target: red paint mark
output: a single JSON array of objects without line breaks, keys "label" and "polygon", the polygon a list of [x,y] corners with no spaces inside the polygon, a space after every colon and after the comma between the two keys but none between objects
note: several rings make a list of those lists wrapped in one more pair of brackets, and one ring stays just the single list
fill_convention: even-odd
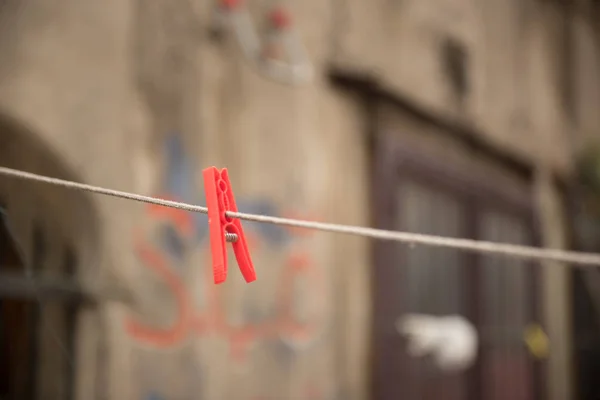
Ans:
[{"label": "red paint mark", "polygon": [[315,385],[311,383],[306,390],[306,399],[309,400],[315,400],[323,398],[321,390]]},{"label": "red paint mark", "polygon": [[[292,235],[298,237],[304,237],[313,236],[315,232],[313,229],[299,227],[285,226],[285,229]],[[290,213],[286,213],[286,218],[303,220],[308,221],[316,221],[313,216],[292,212],[288,212]]]},{"label": "red paint mark", "polygon": [[[318,400],[323,398],[323,395],[321,390],[317,388],[318,387],[314,384],[308,384],[304,390],[304,395],[300,398],[307,400]],[[260,395],[252,398],[252,400],[268,400],[269,398],[268,396]]]},{"label": "red paint mark", "polygon": [[168,347],[174,345],[183,340],[187,337],[187,331],[186,327],[189,323],[191,311],[190,306],[190,300],[185,287],[177,275],[173,273],[160,253],[156,251],[139,240],[136,246],[138,254],[146,266],[158,275],[168,287],[175,298],[177,306],[177,312],[175,321],[172,326],[165,329],[161,329],[151,328],[138,323],[134,319],[130,318],[126,320],[126,329],[129,334],[141,341],[153,343],[160,347]]},{"label": "red paint mark", "polygon": [[274,43],[269,43],[262,46],[262,56],[264,59],[271,60],[280,60],[283,58],[284,54],[284,50],[281,45]]},{"label": "red paint mark", "polygon": [[[168,221],[173,224],[178,231],[186,236],[192,235],[193,229],[193,220],[190,212],[180,209],[153,204],[149,204],[147,208],[148,215],[153,218],[162,221]],[[163,200],[176,201],[175,199],[162,197]]]},{"label": "red paint mark", "polygon": [[275,8],[269,15],[269,19],[271,23],[275,28],[280,29],[285,29],[290,27],[292,22],[291,16],[285,9],[281,8]]},{"label": "red paint mark", "polygon": [[304,324],[299,322],[292,317],[293,299],[294,290],[293,286],[302,273],[309,279],[312,288],[314,288],[315,294],[323,293],[322,278],[315,268],[308,254],[304,253],[294,253],[287,259],[287,266],[284,270],[280,292],[280,300],[283,305],[284,313],[285,318],[281,321],[281,329],[285,332],[285,336],[290,339],[297,341],[305,342],[314,337],[323,321],[319,320]]},{"label": "red paint mark", "polygon": [[220,3],[222,8],[223,8],[229,11],[233,10],[237,8],[242,5],[242,0],[221,0]]},{"label": "red paint mark", "polygon": [[250,231],[250,232],[246,233],[246,239],[248,247],[251,252],[254,251],[259,250],[261,245],[261,241],[260,240],[254,232]]},{"label": "red paint mark", "polygon": [[[212,276],[209,268],[205,268],[207,287],[207,309],[202,311],[194,309],[191,296],[188,287],[181,277],[169,267],[167,260],[160,251],[153,248],[138,235],[136,243],[136,251],[145,266],[164,282],[165,286],[174,298],[176,306],[176,318],[172,325],[166,328],[159,328],[148,326],[132,317],[128,318],[125,323],[126,332],[137,342],[161,349],[167,349],[182,343],[192,335],[196,337],[213,334],[217,334],[229,342],[232,358],[237,361],[243,361],[250,346],[258,341],[279,338],[289,339],[302,342],[310,340],[316,335],[323,321],[319,318],[309,323],[301,323],[293,317],[293,286],[300,277],[308,278],[315,292],[313,296],[322,295],[324,289],[322,279],[308,253],[294,250],[287,259],[281,277],[277,302],[282,305],[282,313],[273,320],[261,323],[236,326],[228,322],[221,297],[221,289],[216,285],[210,284]],[[189,213],[181,210],[173,210],[160,206],[148,207],[149,216],[171,223],[180,234],[187,235],[191,233],[192,221]],[[261,238],[252,232],[247,238],[250,247],[253,251],[261,246]],[[291,232],[293,236],[306,235],[304,230],[295,230]],[[207,265],[210,265],[210,253],[206,251]]]}]

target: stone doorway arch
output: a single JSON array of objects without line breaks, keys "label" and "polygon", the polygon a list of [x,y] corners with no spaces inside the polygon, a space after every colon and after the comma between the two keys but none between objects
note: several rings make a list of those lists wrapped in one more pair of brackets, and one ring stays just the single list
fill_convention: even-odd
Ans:
[{"label": "stone doorway arch", "polygon": [[[0,284],[4,275],[37,279],[49,279],[72,282],[74,287],[98,274],[98,261],[100,257],[101,237],[98,208],[89,194],[48,185],[0,176],[0,204],[4,208],[8,230],[16,243],[22,259],[18,266],[11,262],[0,266]],[[25,400],[44,399],[75,399],[76,364],[80,364],[77,352],[84,335],[79,330],[82,301],[42,296],[35,290],[33,296],[19,298],[0,296],[0,398]],[[80,182],[75,166],[71,166],[38,134],[19,121],[0,113],[0,166]]]}]

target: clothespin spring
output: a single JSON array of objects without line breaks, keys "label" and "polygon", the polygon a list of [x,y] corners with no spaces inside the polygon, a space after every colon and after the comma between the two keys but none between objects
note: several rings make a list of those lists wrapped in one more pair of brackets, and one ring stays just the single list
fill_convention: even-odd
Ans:
[{"label": "clothespin spring", "polygon": [[237,234],[233,233],[225,233],[225,238],[227,242],[233,243],[237,242],[238,238]]}]

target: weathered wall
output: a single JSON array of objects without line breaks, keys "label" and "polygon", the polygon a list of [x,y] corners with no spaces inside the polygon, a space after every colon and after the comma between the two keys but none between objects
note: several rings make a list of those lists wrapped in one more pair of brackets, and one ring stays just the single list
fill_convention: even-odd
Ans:
[{"label": "weathered wall", "polygon": [[[338,41],[335,62],[338,66],[376,75],[382,85],[403,94],[421,106],[445,118],[461,120],[479,129],[483,139],[495,147],[526,160],[543,157],[555,170],[568,171],[570,154],[562,131],[563,111],[560,106],[558,59],[561,42],[556,40],[560,30],[560,9],[556,4],[528,1],[443,1],[429,2],[414,0],[395,2],[380,0],[369,2],[347,0],[339,13],[344,17],[338,32]],[[442,42],[449,37],[465,46],[468,92],[462,107],[453,99],[443,63]],[[546,143],[548,148],[540,149],[540,143]]]},{"label": "weathered wall", "polygon": [[[330,91],[321,73],[313,85],[302,89],[279,86],[260,78],[242,61],[233,42],[209,43],[202,28],[199,36],[193,25],[208,26],[208,1],[197,9],[182,2],[105,3],[71,2],[55,8],[35,1],[7,4],[4,13],[3,54],[11,55],[0,71],[1,106],[4,112],[26,123],[81,180],[95,184],[162,195],[203,203],[200,169],[211,164],[228,166],[243,210],[328,219],[345,223],[367,224],[365,150],[361,138],[360,111],[353,102]],[[244,398],[310,396],[317,398],[364,398],[368,295],[366,247],[362,240],[248,225],[260,281],[250,286],[242,285],[232,260],[230,282],[216,289],[207,278],[206,219],[198,218],[183,226],[171,222],[172,215],[126,202],[96,197],[92,200],[103,223],[99,227],[101,260],[94,266],[133,291],[136,301],[132,306],[109,304],[102,308],[102,318],[88,314],[83,335],[91,343],[81,346],[78,393],[80,398],[151,398],[155,396],[187,398]],[[329,5],[316,3],[293,10],[300,21],[313,21],[305,38],[311,55],[319,67],[325,60]],[[23,169],[52,174],[38,167],[23,164]]]},{"label": "weathered wall", "polygon": [[[3,2],[0,17],[0,47],[4,56],[0,71],[0,110],[36,138],[34,146],[21,143],[9,135],[2,135],[14,149],[3,148],[3,164],[34,172],[123,189],[132,189],[131,159],[130,155],[136,126],[131,116],[136,114],[135,103],[131,102],[130,53],[131,3],[126,1],[96,3],[85,1],[65,1],[58,5],[34,0]],[[42,186],[38,191],[36,204],[27,209],[27,201],[17,202],[21,212],[32,214],[43,213],[57,218],[82,252],[87,249],[81,242],[82,228],[94,230],[96,249],[82,257],[79,272],[81,279],[97,282],[110,273],[114,286],[123,283],[129,289],[135,287],[135,261],[129,241],[131,219],[123,216],[134,214],[140,208],[133,203],[93,196],[87,209],[72,206],[82,201],[71,192]],[[107,391],[106,382],[97,372],[98,338],[112,344],[115,337],[107,329],[119,306],[106,305],[100,315],[96,309],[82,312],[77,365],[86,366],[77,369],[79,398],[92,398],[94,392]],[[24,196],[30,183],[7,181],[8,189]],[[45,348],[61,351],[52,335],[44,335]],[[118,346],[108,346],[103,356],[111,359],[113,350],[119,355]],[[42,389],[47,389],[57,377],[46,374]],[[54,165],[41,156],[47,153],[55,156]],[[32,147],[42,148],[44,152],[32,152]],[[118,368],[112,368],[105,373],[115,373]],[[101,221],[94,227],[94,220]],[[26,223],[22,229],[30,229]],[[54,373],[63,373],[55,368]]]},{"label": "weathered wall", "polygon": [[[560,171],[568,169],[569,147],[564,145],[563,118],[556,82],[555,39],[557,13],[549,6],[518,1],[448,2],[361,0],[290,2],[292,13],[316,70],[315,82],[300,88],[282,86],[261,78],[242,58],[235,42],[228,34],[221,42],[208,38],[212,1],[110,1],[64,0],[59,8],[41,0],[5,1],[0,16],[0,47],[4,60],[0,66],[0,110],[22,122],[84,182],[204,203],[200,170],[208,165],[228,166],[240,206],[244,210],[369,225],[368,168],[364,113],[357,102],[327,86],[326,74],[329,61],[349,70],[376,73],[383,85],[448,118],[460,118],[477,127],[486,141],[522,159],[541,161]],[[213,287],[208,276],[206,220],[97,196],[92,201],[102,223],[98,227],[100,253],[93,267],[130,289],[135,295],[134,305],[108,304],[97,314],[83,316],[78,398],[144,399],[205,397],[247,399],[313,396],[317,398],[365,398],[367,391],[369,312],[369,263],[366,240],[246,224],[253,241],[253,255],[260,279],[254,285],[243,285],[232,258],[230,279],[224,286]],[[463,115],[454,102],[439,62],[439,44],[446,35],[462,41],[469,51],[470,89]],[[593,113],[582,110],[586,126],[594,127]],[[264,14],[259,1],[249,2],[256,16]],[[26,164],[23,168],[53,174],[41,165]],[[65,221],[82,219],[77,213],[64,214]],[[291,288],[304,285],[293,297]]]},{"label": "weathered wall", "polygon": [[[583,137],[598,136],[599,116],[597,110],[600,103],[600,71],[599,30],[597,20],[589,10],[584,9],[574,13],[572,25],[573,32],[570,39],[573,47],[573,55],[571,81],[573,88],[573,107],[574,111],[573,122],[571,132],[576,136]],[[583,141],[575,144],[577,146],[586,146],[587,142]]]},{"label": "weathered wall", "polygon": [[[583,20],[580,13],[573,22],[576,68],[567,79],[567,85],[574,85],[575,117],[571,122],[565,109],[563,81],[563,41],[565,12],[560,4],[549,2],[517,1],[446,1],[432,2],[416,1],[391,2],[383,1],[369,2],[346,1],[344,29],[340,35],[336,61],[341,68],[352,68],[358,72],[375,74],[381,86],[395,90],[441,117],[448,119],[458,119],[477,128],[480,138],[492,146],[527,162],[539,165],[546,172],[564,174],[570,171],[573,149],[580,145],[581,131],[593,135],[597,128],[596,98],[599,93],[595,78],[587,79],[594,74],[597,54],[597,31],[593,30],[590,18]],[[570,343],[567,271],[563,268],[546,268],[543,277],[545,318],[553,343],[546,380],[551,398],[568,398],[571,392]],[[450,95],[441,60],[440,45],[444,37],[451,37],[463,43],[469,55],[467,63],[470,80],[470,90],[463,108],[458,107]],[[555,203],[560,196],[556,189],[538,174],[536,188],[545,244],[555,247],[563,247],[567,244],[560,234],[566,228],[561,220],[560,208]],[[420,137],[411,139],[405,132],[403,139],[417,148],[425,146],[452,154],[452,144],[448,140]],[[461,164],[474,162],[472,153],[457,153],[454,162]]]},{"label": "weathered wall", "polygon": [[[65,276],[67,267],[67,253],[72,253],[82,275],[98,283],[98,260],[99,222],[97,212],[89,195],[11,179],[0,177],[0,198],[8,211],[8,221],[25,256],[26,266],[22,273],[48,277]],[[69,386],[66,372],[75,361],[69,353],[67,329],[67,313],[63,304],[53,301],[41,304],[34,300],[31,309],[40,306],[37,335],[39,349],[35,360],[25,356],[21,363],[25,366],[32,362],[38,364],[37,376],[33,377],[37,386],[38,393],[43,393],[46,399],[65,399]],[[78,176],[30,130],[10,117],[2,116],[0,120],[0,163],[5,166],[23,170],[35,171],[70,180],[79,180]],[[19,333],[27,341],[29,332],[24,331]],[[85,310],[81,317],[81,323],[90,313]],[[84,347],[88,341],[85,337],[80,343]]]},{"label": "weathered wall", "polygon": [[[136,398],[202,397],[209,398],[365,398],[365,376],[368,291],[366,247],[361,240],[246,223],[259,276],[257,283],[244,285],[232,257],[229,281],[221,287],[212,286],[208,265],[206,219],[202,217],[193,220],[191,230],[149,210],[140,223],[141,243],[135,250],[145,271],[143,278],[150,292],[165,294],[144,299],[141,315],[133,314],[122,324],[131,347],[129,363],[133,375],[124,378],[133,381],[127,395]],[[153,193],[203,204],[204,198],[200,169],[209,165],[228,166],[240,208],[253,212],[331,220],[349,223],[367,224],[365,150],[361,140],[360,110],[349,100],[331,92],[322,73],[317,75],[316,83],[302,88],[285,87],[265,80],[244,62],[231,35],[221,42],[211,42],[201,28],[198,36],[193,25],[209,26],[210,2],[203,3],[190,22],[189,10],[164,1],[143,2],[140,25],[148,30],[139,32],[141,60],[162,60],[152,64],[143,61],[138,65],[143,99],[152,113],[153,146],[148,149],[148,158],[161,160],[151,185]],[[294,18],[302,22],[303,39],[319,72],[327,49],[328,4],[294,4]],[[170,43],[157,44],[148,33],[160,26],[172,34]],[[161,53],[178,60],[175,72]],[[162,326],[171,329],[171,336],[160,333]]]}]

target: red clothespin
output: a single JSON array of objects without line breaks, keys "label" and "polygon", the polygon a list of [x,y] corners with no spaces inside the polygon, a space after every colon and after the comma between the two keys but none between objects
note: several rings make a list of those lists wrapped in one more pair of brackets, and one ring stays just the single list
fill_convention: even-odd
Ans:
[{"label": "red clothespin", "polygon": [[256,280],[256,274],[253,266],[240,219],[231,218],[226,215],[227,211],[238,212],[226,167],[219,171],[215,166],[203,170],[204,183],[208,212],[210,239],[213,267],[214,283],[219,284],[226,280],[227,272],[227,260],[226,241],[231,241],[238,265],[247,283]]}]

